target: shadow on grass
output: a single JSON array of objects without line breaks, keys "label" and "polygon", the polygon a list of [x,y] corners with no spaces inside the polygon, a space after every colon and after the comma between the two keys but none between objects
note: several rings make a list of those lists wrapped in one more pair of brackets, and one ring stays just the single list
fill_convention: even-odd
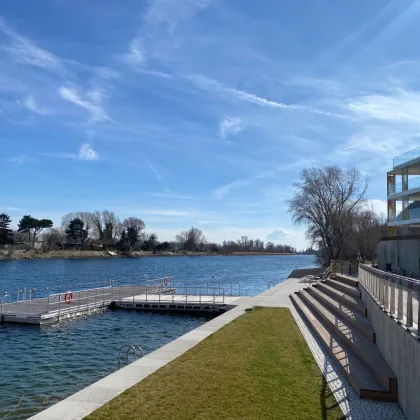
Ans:
[{"label": "shadow on grass", "polygon": [[[332,392],[328,386],[327,382],[324,376],[322,374],[322,384],[320,394],[321,416],[321,420],[328,420],[332,417],[329,416],[329,411],[337,407],[340,404],[336,401]],[[344,414],[339,420],[345,420]]]}]

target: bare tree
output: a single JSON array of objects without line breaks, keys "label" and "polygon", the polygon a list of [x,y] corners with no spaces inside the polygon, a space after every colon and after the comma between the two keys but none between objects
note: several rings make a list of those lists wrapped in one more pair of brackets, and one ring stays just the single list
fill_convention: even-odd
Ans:
[{"label": "bare tree", "polygon": [[351,238],[351,241],[355,248],[355,250],[362,259],[366,258],[372,260],[375,258],[376,246],[382,235],[383,236],[386,229],[386,222],[371,209],[369,210],[362,210],[356,214],[353,220],[353,230]]},{"label": "bare tree", "polygon": [[65,235],[58,229],[54,228],[50,228],[42,233],[41,238],[42,242],[42,247],[44,251],[49,251],[53,248],[56,243],[60,243],[64,242],[65,238]]},{"label": "bare tree", "polygon": [[192,227],[188,230],[180,232],[180,234],[176,236],[176,240],[179,244],[183,246],[184,250],[188,251],[192,251],[195,250],[202,240],[203,238],[203,233],[200,229]]},{"label": "bare tree", "polygon": [[95,235],[98,239],[102,240],[107,243],[113,242],[120,236],[122,229],[119,219],[114,212],[107,210],[101,211],[96,211],[92,213],[92,217],[93,231]]},{"label": "bare tree", "polygon": [[248,238],[248,236],[241,236],[242,246],[245,252],[247,250]]},{"label": "bare tree", "polygon": [[102,213],[99,211],[94,211],[92,214],[92,218],[93,232],[97,239],[103,240],[104,237],[103,232],[104,228],[103,224]]},{"label": "bare tree", "polygon": [[293,221],[297,224],[307,225],[307,238],[324,250],[324,266],[329,265],[331,260],[343,258],[346,239],[351,235],[353,218],[363,203],[369,182],[368,178],[362,178],[360,172],[355,168],[344,170],[335,165],[322,168],[305,169],[300,173],[301,181],[295,184],[295,192],[289,203],[289,211],[292,215]]},{"label": "bare tree", "polygon": [[123,229],[129,230],[127,229],[132,228],[133,228],[139,235],[141,231],[145,229],[145,224],[143,220],[139,218],[134,217],[130,217],[125,219],[124,219],[122,223],[121,224]]}]

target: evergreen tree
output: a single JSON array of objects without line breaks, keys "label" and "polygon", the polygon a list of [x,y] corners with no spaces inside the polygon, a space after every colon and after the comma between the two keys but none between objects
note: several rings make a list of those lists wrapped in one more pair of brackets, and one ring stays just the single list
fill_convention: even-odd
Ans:
[{"label": "evergreen tree", "polygon": [[84,223],[81,219],[77,218],[72,220],[71,220],[68,227],[65,232],[66,234],[67,239],[76,243],[84,243],[86,240],[88,236],[88,229],[84,229]]},{"label": "evergreen tree", "polygon": [[135,227],[128,227],[127,231],[126,233],[128,242],[131,250],[138,244],[139,238],[139,234]]},{"label": "evergreen tree", "polygon": [[124,229],[121,234],[120,240],[117,242],[116,247],[119,251],[124,252],[126,252],[130,250],[130,243],[126,230]]},{"label": "evergreen tree", "polygon": [[28,233],[29,241],[31,241],[31,232],[32,234],[32,242],[34,245],[37,236],[42,230],[46,228],[50,228],[53,226],[53,222],[48,219],[36,219],[29,215],[25,215],[19,222],[18,227],[18,231],[21,232]]},{"label": "evergreen tree", "polygon": [[12,229],[9,228],[11,221],[10,217],[7,214],[3,213],[1,214],[0,215],[0,244],[3,245],[13,243],[13,236]]}]

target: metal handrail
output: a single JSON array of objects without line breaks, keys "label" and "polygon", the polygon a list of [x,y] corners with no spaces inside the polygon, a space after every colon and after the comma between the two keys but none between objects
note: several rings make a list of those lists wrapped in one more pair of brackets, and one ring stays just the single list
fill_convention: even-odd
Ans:
[{"label": "metal handrail", "polygon": [[392,273],[386,272],[363,264],[359,264],[359,282],[380,307],[400,324],[420,339],[420,281],[418,280]]},{"label": "metal handrail", "polygon": [[271,287],[271,286],[275,286],[277,284],[273,281],[269,281],[268,284],[268,289],[272,288]]},{"label": "metal handrail", "polygon": [[144,354],[144,353],[141,347],[138,345],[125,344],[119,349],[118,362],[118,369],[120,369],[121,365],[121,351],[127,347],[126,357],[125,364],[127,367],[128,363],[128,357],[131,349],[132,351],[133,349],[135,360],[137,360],[138,359],[137,354],[137,350],[139,350],[142,358]]}]

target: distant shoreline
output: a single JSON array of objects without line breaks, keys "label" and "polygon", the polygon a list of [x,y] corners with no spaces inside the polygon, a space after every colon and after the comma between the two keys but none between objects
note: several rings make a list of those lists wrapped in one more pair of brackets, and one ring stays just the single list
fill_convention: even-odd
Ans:
[{"label": "distant shoreline", "polygon": [[300,255],[295,253],[280,253],[258,252],[243,252],[221,253],[195,252],[186,252],[184,251],[179,253],[163,252],[154,253],[151,251],[135,251],[129,254],[122,254],[114,251],[98,250],[56,250],[44,252],[36,251],[30,250],[32,251],[15,251],[9,254],[3,253],[0,252],[0,261],[5,260],[29,260],[62,259],[88,259],[101,258],[105,259],[120,258],[133,258],[156,257],[188,257],[211,256],[287,256]]}]

